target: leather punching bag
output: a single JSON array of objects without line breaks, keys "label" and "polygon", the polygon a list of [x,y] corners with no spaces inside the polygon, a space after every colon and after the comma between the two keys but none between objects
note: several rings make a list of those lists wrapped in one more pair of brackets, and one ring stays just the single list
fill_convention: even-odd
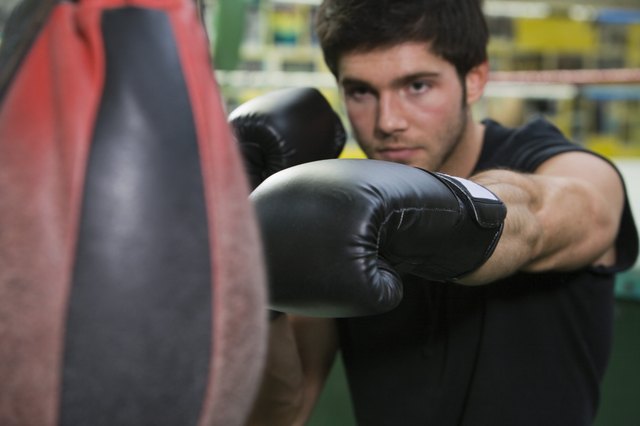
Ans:
[{"label": "leather punching bag", "polygon": [[263,363],[266,327],[265,276],[256,223],[248,200],[247,180],[223,110],[208,53],[207,40],[193,0],[27,0],[19,5],[7,26],[0,59],[0,420],[1,426],[117,425],[242,425],[256,392]]}]

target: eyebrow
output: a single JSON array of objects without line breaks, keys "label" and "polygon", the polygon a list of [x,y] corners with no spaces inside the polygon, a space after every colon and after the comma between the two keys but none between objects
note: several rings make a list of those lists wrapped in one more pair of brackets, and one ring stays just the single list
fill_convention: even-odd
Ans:
[{"label": "eyebrow", "polygon": [[[392,81],[391,85],[396,87],[405,85],[416,80],[424,78],[435,79],[439,78],[442,74],[438,72],[421,71],[415,73],[404,75]],[[345,87],[352,86],[361,86],[372,87],[372,85],[366,81],[357,78],[349,77],[345,77],[344,79],[340,79],[339,84]]]}]

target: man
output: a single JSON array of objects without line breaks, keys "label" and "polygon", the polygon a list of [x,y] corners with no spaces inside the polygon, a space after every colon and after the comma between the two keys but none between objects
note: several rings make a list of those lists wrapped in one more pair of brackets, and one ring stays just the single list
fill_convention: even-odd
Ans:
[{"label": "man", "polygon": [[486,54],[488,32],[479,0],[420,0],[408,1],[324,0],[318,11],[317,31],[326,61],[337,80],[356,140],[369,158],[399,163],[472,180],[486,187],[505,203],[508,211],[501,238],[485,264],[455,282],[431,282],[411,275],[403,276],[404,293],[400,306],[384,314],[336,320],[283,315],[272,321],[272,350],[262,392],[251,424],[305,424],[339,347],[342,351],[358,425],[590,425],[596,414],[600,387],[611,345],[614,272],[630,267],[637,257],[637,237],[621,177],[610,162],[567,141],[556,128],[542,118],[510,130],[491,120],[475,122],[470,107],[482,97],[489,70]]}]

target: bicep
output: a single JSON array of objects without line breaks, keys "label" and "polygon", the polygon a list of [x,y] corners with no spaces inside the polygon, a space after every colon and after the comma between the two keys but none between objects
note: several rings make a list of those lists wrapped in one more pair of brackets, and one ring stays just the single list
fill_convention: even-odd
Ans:
[{"label": "bicep", "polygon": [[538,216],[543,234],[543,247],[539,257],[526,266],[529,271],[558,270],[568,270],[596,263],[611,264],[615,258],[613,251],[614,242],[617,235],[624,199],[624,192],[621,178],[612,165],[605,160],[592,154],[583,152],[569,152],[551,158],[538,167],[534,175],[539,178],[544,194],[540,212]]},{"label": "bicep", "polygon": [[601,196],[620,212],[621,211],[624,198],[624,193],[621,179],[614,166],[607,161],[593,154],[580,151],[575,151],[561,154],[551,158],[540,165],[534,173],[537,175],[563,177],[582,180],[592,188],[595,192]]}]

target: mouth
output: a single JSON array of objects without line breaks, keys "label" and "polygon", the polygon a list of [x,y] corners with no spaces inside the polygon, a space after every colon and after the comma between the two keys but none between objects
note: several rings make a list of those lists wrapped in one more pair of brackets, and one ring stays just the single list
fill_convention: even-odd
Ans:
[{"label": "mouth", "polygon": [[385,160],[399,162],[407,162],[411,160],[418,153],[419,149],[411,147],[386,147],[377,150],[378,155]]}]

